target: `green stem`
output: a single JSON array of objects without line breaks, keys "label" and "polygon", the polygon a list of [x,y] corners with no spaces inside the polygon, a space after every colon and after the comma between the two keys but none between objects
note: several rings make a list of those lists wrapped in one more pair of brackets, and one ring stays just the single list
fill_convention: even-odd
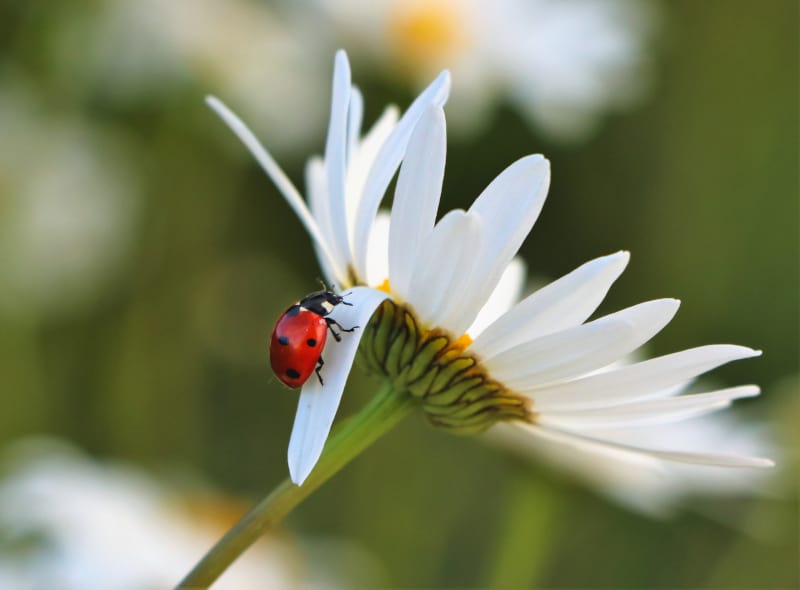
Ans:
[{"label": "green stem", "polygon": [[490,572],[487,588],[495,589],[510,588],[535,588],[540,587],[542,576],[553,544],[554,526],[560,503],[556,493],[549,484],[538,479],[538,475],[529,473],[527,464],[510,484],[509,496],[504,504],[506,508],[506,519],[497,542],[494,566]]},{"label": "green stem", "polygon": [[184,590],[208,588],[241,554],[261,536],[276,525],[295,507],[348,463],[399,422],[413,406],[414,399],[407,395],[396,393],[387,382],[361,412],[349,420],[329,439],[317,465],[302,486],[296,486],[288,479],[284,481],[246,515],[218,542],[180,583],[176,588]]}]

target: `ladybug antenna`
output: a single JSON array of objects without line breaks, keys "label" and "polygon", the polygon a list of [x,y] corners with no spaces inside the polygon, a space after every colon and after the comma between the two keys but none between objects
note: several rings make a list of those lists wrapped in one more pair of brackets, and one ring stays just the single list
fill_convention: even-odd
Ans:
[{"label": "ladybug antenna", "polygon": [[344,300],[343,298],[352,294],[352,291],[351,291],[347,293],[345,293],[342,297],[342,301],[340,302],[344,305],[349,306],[353,306],[353,304]]},{"label": "ladybug antenna", "polygon": [[328,286],[325,281],[321,278],[318,277],[317,280],[320,284],[325,292],[330,291],[336,292],[335,291],[335,285],[331,284],[333,285]]}]

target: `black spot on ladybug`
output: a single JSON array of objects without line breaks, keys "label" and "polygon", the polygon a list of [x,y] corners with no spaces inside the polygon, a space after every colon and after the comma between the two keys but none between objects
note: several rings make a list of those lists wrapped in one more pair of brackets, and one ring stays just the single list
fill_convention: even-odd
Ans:
[{"label": "black spot on ladybug", "polygon": [[311,338],[306,341],[306,342],[309,347],[315,347],[317,344],[317,340],[312,338]]},{"label": "black spot on ladybug", "polygon": [[298,305],[294,305],[288,309],[285,314],[286,317],[293,317],[299,314],[300,310],[300,306]]},{"label": "black spot on ladybug", "polygon": [[300,377],[300,373],[294,369],[292,368],[288,368],[285,372],[288,377],[293,379],[297,379]]},{"label": "black spot on ladybug", "polygon": [[278,338],[278,342],[282,345],[285,346],[289,344],[290,342],[289,338],[285,336],[281,336]]}]

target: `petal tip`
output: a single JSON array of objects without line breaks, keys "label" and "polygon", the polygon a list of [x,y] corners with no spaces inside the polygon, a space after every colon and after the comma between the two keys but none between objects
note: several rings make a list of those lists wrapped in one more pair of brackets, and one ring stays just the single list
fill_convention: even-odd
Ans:
[{"label": "petal tip", "polygon": [[287,456],[290,479],[296,486],[301,486],[307,478],[318,460],[316,459],[310,463],[308,454],[301,449],[299,453],[290,440]]},{"label": "petal tip", "polygon": [[543,165],[549,167],[550,163],[549,159],[542,154],[530,154],[520,159],[520,161],[528,162],[533,164],[539,166]]},{"label": "petal tip", "polygon": [[748,457],[745,467],[756,468],[775,468],[776,464],[774,460],[768,458],[760,457]]},{"label": "petal tip", "polygon": [[342,60],[349,62],[346,50],[342,48],[341,48],[336,51],[335,56],[335,61],[338,62],[342,61]]},{"label": "petal tip", "polygon": [[290,461],[289,466],[290,479],[293,484],[299,487],[303,484],[309,473],[303,473],[298,471],[296,465],[293,469],[293,465]]},{"label": "petal tip", "polygon": [[346,86],[349,92],[351,85],[351,75],[350,64],[346,53],[342,48],[336,52],[334,63],[334,82],[341,81],[342,86]]},{"label": "petal tip", "polygon": [[756,397],[761,394],[761,390],[760,386],[753,384],[750,385],[742,386],[742,390],[740,396],[741,398]]}]

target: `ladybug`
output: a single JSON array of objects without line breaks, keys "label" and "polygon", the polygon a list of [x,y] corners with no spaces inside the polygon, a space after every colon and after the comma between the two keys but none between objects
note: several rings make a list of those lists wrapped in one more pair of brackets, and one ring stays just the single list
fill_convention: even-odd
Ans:
[{"label": "ladybug", "polygon": [[291,388],[299,388],[308,380],[312,372],[316,372],[319,382],[324,384],[320,371],[324,363],[321,356],[329,330],[337,342],[341,340],[341,335],[333,327],[345,332],[352,332],[359,327],[345,328],[328,316],[335,307],[340,304],[352,306],[341,297],[326,286],[324,290],[313,292],[291,306],[278,318],[272,333],[270,345],[270,360],[272,369],[280,381]]}]

